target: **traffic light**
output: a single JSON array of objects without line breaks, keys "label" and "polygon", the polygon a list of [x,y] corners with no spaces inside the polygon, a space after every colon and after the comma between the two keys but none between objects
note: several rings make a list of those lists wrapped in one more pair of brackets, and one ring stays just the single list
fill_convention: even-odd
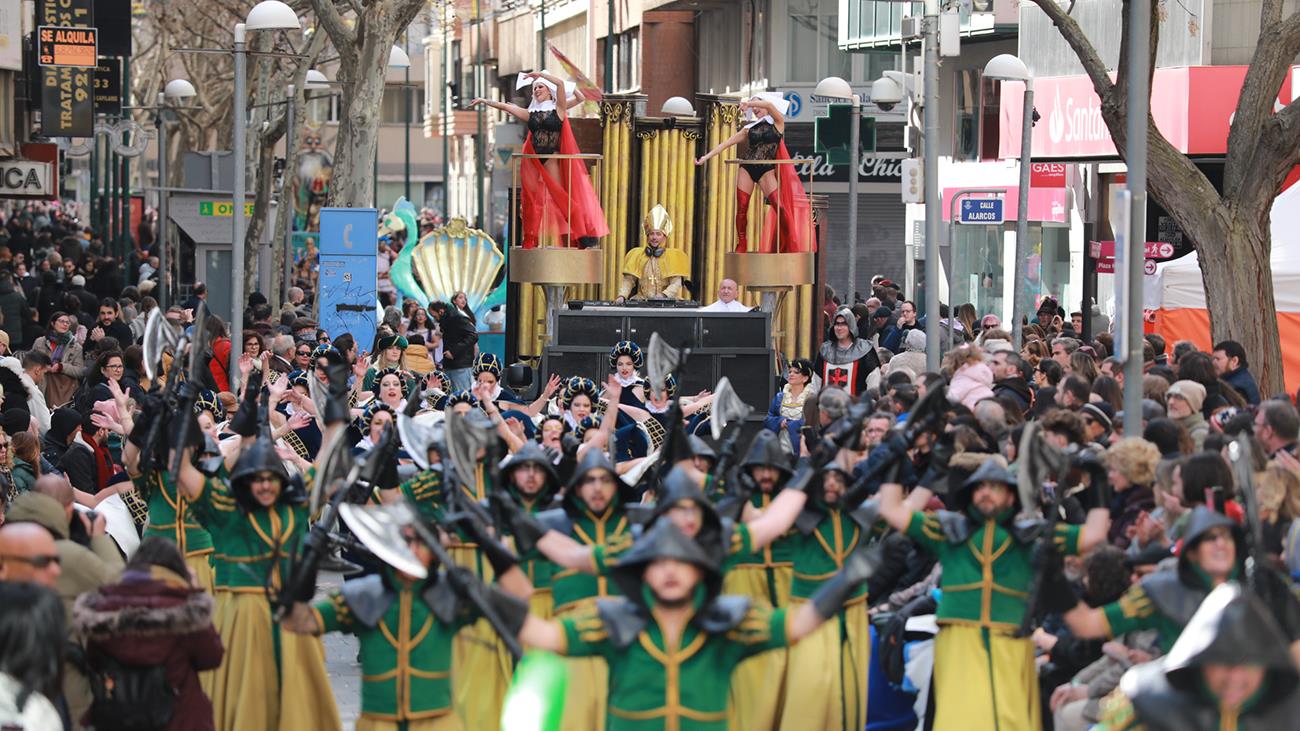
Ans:
[{"label": "traffic light", "polygon": [[[852,105],[847,103],[833,103],[828,105],[826,115],[817,117],[815,121],[815,151],[824,154],[826,162],[835,165],[846,165],[851,164],[853,156],[850,146],[851,126],[853,115]],[[874,152],[876,148],[875,119],[869,116],[863,116],[859,121],[859,147],[862,152]]]}]

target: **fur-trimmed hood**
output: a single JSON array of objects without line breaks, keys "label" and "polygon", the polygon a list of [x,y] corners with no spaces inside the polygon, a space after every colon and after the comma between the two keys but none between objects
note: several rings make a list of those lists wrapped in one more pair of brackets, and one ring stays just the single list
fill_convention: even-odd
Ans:
[{"label": "fur-trimmed hood", "polygon": [[23,385],[27,395],[27,410],[37,421],[40,433],[44,434],[50,427],[50,412],[43,393],[41,389],[24,370],[20,361],[12,356],[0,357],[0,367],[9,371],[19,378]]},{"label": "fur-trimmed hood", "polygon": [[[152,574],[134,570],[126,571],[119,582],[103,587],[98,591],[84,594],[75,601],[72,613],[72,622],[77,631],[89,639],[103,641],[120,638],[124,635],[139,637],[155,637],[167,635],[185,635],[211,627],[214,604],[212,596],[183,584],[173,573],[154,567]],[[164,571],[167,577],[158,577]]]}]

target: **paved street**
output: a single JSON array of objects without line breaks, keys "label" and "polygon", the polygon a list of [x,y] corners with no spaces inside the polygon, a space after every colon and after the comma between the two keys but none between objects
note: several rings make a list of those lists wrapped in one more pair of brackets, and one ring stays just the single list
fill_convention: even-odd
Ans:
[{"label": "paved street", "polygon": [[[352,728],[360,712],[360,668],[357,661],[358,643],[354,636],[337,633],[332,633],[324,637],[327,671],[330,677],[339,712],[345,729]],[[321,595],[341,585],[342,575],[330,572],[321,572],[319,583]]]}]

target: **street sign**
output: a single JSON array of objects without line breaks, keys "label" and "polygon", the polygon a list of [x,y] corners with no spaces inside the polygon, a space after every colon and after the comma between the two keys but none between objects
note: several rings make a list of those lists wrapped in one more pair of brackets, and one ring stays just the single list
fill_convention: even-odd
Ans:
[{"label": "street sign", "polygon": [[93,28],[86,28],[55,26],[39,26],[38,31],[37,57],[39,66],[54,67],[72,67],[76,68],[95,67],[97,56],[97,30]]},{"label": "street sign", "polygon": [[[33,77],[39,84],[31,93],[39,96],[41,113],[41,133],[47,137],[92,137],[94,124],[93,101],[93,79],[96,63],[93,54],[84,66],[42,66]],[[35,25],[87,30],[94,25],[94,0],[38,0],[35,9]]]},{"label": "street sign", "polygon": [[1003,200],[999,198],[967,198],[961,201],[958,222],[962,224],[1000,224],[1004,222]]},{"label": "street sign", "polygon": [[103,57],[98,60],[94,75],[94,113],[120,117],[122,109],[122,78],[121,69],[122,59],[113,57]]},{"label": "street sign", "polygon": [[[832,103],[827,106],[827,115],[816,117],[814,124],[814,147],[816,152],[825,154],[827,162],[833,165],[850,165],[853,157],[853,152],[850,148],[851,127],[853,116],[852,103]],[[876,148],[875,118],[863,115],[859,121],[859,148],[864,152],[874,152]]]}]

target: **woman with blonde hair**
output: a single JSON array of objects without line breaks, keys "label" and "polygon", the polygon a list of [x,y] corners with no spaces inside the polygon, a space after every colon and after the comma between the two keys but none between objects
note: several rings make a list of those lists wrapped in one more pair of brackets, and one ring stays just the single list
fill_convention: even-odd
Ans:
[{"label": "woman with blonde hair", "polygon": [[1104,459],[1108,472],[1109,481],[1117,496],[1111,506],[1111,524],[1107,541],[1123,550],[1129,546],[1131,538],[1129,528],[1135,525],[1142,513],[1149,514],[1155,507],[1152,486],[1155,480],[1155,469],[1162,456],[1154,444],[1138,437],[1128,437],[1118,441],[1106,451]]}]

